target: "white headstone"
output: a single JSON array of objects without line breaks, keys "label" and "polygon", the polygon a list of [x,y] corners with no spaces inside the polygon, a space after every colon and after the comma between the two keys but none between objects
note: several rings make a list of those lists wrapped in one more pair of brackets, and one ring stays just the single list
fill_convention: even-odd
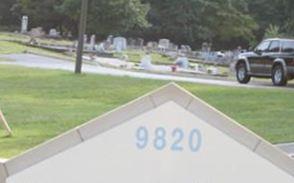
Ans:
[{"label": "white headstone", "polygon": [[44,32],[42,27],[35,27],[37,28],[32,28],[29,33],[32,37],[41,37],[45,36],[45,32]]},{"label": "white headstone", "polygon": [[171,42],[167,39],[160,39],[158,44],[160,45],[158,45],[159,49],[160,49],[164,50],[169,49],[170,43]]},{"label": "white headstone", "polygon": [[28,31],[28,16],[24,16],[22,17],[21,26],[21,33],[27,33]]},{"label": "white headstone", "polygon": [[152,70],[152,58],[150,54],[147,54],[143,56],[140,62],[140,67],[141,67],[145,70]]},{"label": "white headstone", "polygon": [[95,35],[91,35],[90,42],[90,48],[93,50],[95,48],[96,42],[96,36]]},{"label": "white headstone", "polygon": [[177,58],[175,64],[181,68],[186,69],[190,68],[189,67],[189,62],[188,58],[184,56],[181,56]]},{"label": "white headstone", "polygon": [[213,74],[211,75],[216,75],[220,74],[219,71],[219,69],[217,67],[211,66],[207,68],[208,73]]},{"label": "white headstone", "polygon": [[201,100],[193,96],[186,91],[172,84],[134,101],[114,111],[94,120],[63,135],[20,156],[7,161],[0,166],[0,175],[6,177],[6,183],[115,183],[121,182],[134,183],[260,183],[294,183],[294,161],[281,151]]},{"label": "white headstone", "polygon": [[59,33],[59,31],[58,33],[56,29],[50,29],[49,34],[50,37],[56,37],[60,36]]},{"label": "white headstone", "polygon": [[84,44],[86,45],[88,42],[88,35],[86,34],[84,34]]},{"label": "white headstone", "polygon": [[126,38],[122,37],[115,37],[113,40],[113,45],[115,49],[117,52],[121,52],[127,49],[127,42]]}]

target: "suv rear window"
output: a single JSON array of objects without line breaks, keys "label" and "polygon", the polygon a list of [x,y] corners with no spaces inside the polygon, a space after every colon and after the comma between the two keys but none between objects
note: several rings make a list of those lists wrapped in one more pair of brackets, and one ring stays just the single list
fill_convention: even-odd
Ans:
[{"label": "suv rear window", "polygon": [[289,53],[290,52],[294,52],[294,41],[283,41],[282,52],[285,52]]}]

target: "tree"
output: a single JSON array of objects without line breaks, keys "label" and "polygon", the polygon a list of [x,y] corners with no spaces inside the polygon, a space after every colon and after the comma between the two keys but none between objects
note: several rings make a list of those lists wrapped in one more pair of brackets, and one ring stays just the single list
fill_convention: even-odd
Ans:
[{"label": "tree", "polygon": [[3,25],[14,25],[19,21],[17,21],[15,16],[13,16],[11,10],[13,6],[16,2],[16,0],[1,0],[0,7],[0,24]]},{"label": "tree", "polygon": [[[137,27],[146,27],[148,23],[145,18],[150,6],[140,3],[140,0],[90,0],[89,4],[88,21],[87,31],[93,33],[97,33],[101,35],[116,34],[122,34]],[[19,14],[25,14],[29,16],[30,20],[30,26],[35,27],[41,26],[47,31],[51,28],[58,28],[61,32],[66,31],[70,31],[76,35],[77,35],[78,22],[80,13],[80,8],[81,0],[17,0],[14,6],[15,7],[15,12]],[[11,0],[3,0],[7,2]]]},{"label": "tree", "polygon": [[270,24],[268,28],[265,30],[265,34],[264,38],[266,39],[267,38],[274,38],[281,37],[285,36],[280,32],[280,27],[275,25]]},{"label": "tree", "polygon": [[247,4],[245,1],[229,0],[180,0],[182,1],[174,0],[164,0],[160,1],[156,0],[147,0],[151,5],[151,9],[148,15],[148,19],[152,25],[148,32],[152,32],[150,37],[152,37],[152,33],[156,35],[155,37],[166,37],[177,43],[184,44],[189,44],[195,47],[199,47],[203,41],[216,42],[214,41],[223,42],[228,42],[233,39],[247,39],[249,40],[253,38],[253,30],[256,29],[257,25],[254,20],[250,16],[240,9],[244,8]]},{"label": "tree", "polygon": [[281,26],[281,30],[288,36],[286,37],[294,37],[294,14],[293,10],[294,6],[294,1],[292,0],[282,0],[280,1],[281,7],[281,11],[279,13],[281,18],[280,18],[282,23],[283,22]]},{"label": "tree", "polygon": [[47,31],[52,28],[59,28],[62,32],[62,26],[65,20],[64,15],[57,11],[57,6],[61,4],[63,0],[41,0],[43,1],[35,0],[18,0],[16,6],[19,6],[18,11],[21,11],[21,14],[24,14],[29,16],[30,24],[32,27],[39,27],[39,26],[43,27]]},{"label": "tree", "polygon": [[[149,8],[149,6],[141,3],[140,0],[91,0],[89,6],[88,19],[87,28],[88,32],[95,33],[104,36],[111,34],[123,34],[132,29],[136,27],[147,27],[148,23],[145,18]],[[64,0],[57,8],[60,13],[64,14],[71,23],[77,25],[79,15],[80,5],[80,0]]]}]

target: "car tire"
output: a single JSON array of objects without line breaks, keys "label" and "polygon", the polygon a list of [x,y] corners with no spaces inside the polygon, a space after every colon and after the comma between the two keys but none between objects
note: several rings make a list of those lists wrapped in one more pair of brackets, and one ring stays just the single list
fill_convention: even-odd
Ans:
[{"label": "car tire", "polygon": [[275,86],[283,86],[287,85],[287,76],[285,75],[285,71],[282,65],[280,64],[278,64],[274,66],[272,70],[272,81]]},{"label": "car tire", "polygon": [[247,84],[250,81],[251,77],[252,76],[248,75],[248,71],[245,63],[243,62],[241,62],[237,64],[236,69],[236,77],[239,83],[243,84]]}]

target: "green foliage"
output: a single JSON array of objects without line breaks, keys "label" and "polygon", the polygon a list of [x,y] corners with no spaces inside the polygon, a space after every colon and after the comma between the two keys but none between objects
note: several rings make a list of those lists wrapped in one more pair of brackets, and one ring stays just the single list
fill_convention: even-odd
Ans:
[{"label": "green foliage", "polygon": [[97,1],[90,1],[90,7],[93,7],[89,10],[89,14],[88,25],[89,31],[100,34],[104,35],[115,34],[117,35],[125,33],[129,30],[133,29],[135,27],[142,27],[140,28],[147,27],[148,23],[145,18],[149,8],[148,6],[141,3],[140,0],[101,0]]},{"label": "green foliage", "polygon": [[40,1],[36,0],[18,0],[18,6],[22,8],[18,9],[18,12],[19,10],[21,14],[25,14],[29,16],[30,25],[31,29],[33,27],[42,27],[46,30],[48,30],[51,28],[61,28],[62,23],[65,21],[65,17],[56,10],[56,6],[57,6],[64,0],[44,0]]},{"label": "green foliage", "polygon": [[[141,4],[140,0],[89,0],[88,23],[88,27],[87,31],[93,33],[97,33],[104,36],[110,34],[122,34],[136,27],[146,27],[148,23],[145,18],[148,10],[148,5]],[[76,35],[78,26],[81,4],[81,0],[44,0],[40,1],[32,0],[19,0],[17,5],[21,7],[19,11],[24,14],[29,15],[31,28],[32,27],[42,26],[47,31],[51,28],[57,28],[62,32],[66,32],[70,31]]]},{"label": "green foliage", "polygon": [[265,34],[265,38],[276,38],[283,37],[283,36],[280,31],[280,27],[275,25],[270,24],[268,28],[266,29]]},{"label": "green foliage", "polygon": [[[203,41],[212,42],[215,49],[221,49],[234,48],[240,45],[244,47],[261,40],[269,34],[271,24],[279,27],[279,33],[287,37],[294,37],[294,1],[292,0],[89,0],[88,23],[87,32],[97,34],[99,39],[103,39],[108,35],[123,35],[137,37],[141,37],[148,41],[152,40],[156,41],[160,38],[168,38],[178,44],[188,44],[195,48],[200,48]],[[56,28],[63,33],[70,31],[76,36],[80,12],[81,0],[1,0],[0,7],[0,21],[1,25],[19,25],[21,15],[27,14],[30,18],[30,28],[34,27],[41,26],[47,31],[51,28]]]},{"label": "green foliage", "polygon": [[[16,22],[13,21],[18,17],[13,16],[12,11],[13,6],[16,2],[16,0],[1,0],[0,5],[0,29],[3,30],[3,25],[7,25],[12,26],[10,25],[15,25]],[[14,23],[12,23],[10,22],[15,22]]]},{"label": "green foliage", "polygon": [[[170,65],[174,63],[174,60],[169,57],[165,56],[155,52],[156,53],[151,53],[152,63],[155,64],[166,65]],[[127,55],[130,62],[136,63],[140,63],[141,60],[144,55],[145,57],[145,51],[129,50],[123,52],[123,55]],[[115,54],[115,58],[116,57],[120,58],[122,54],[120,52],[119,54]]]},{"label": "green foliage", "polygon": [[255,20],[259,26],[259,28],[256,34],[257,39],[259,40],[265,37],[273,36],[294,37],[294,14],[293,10],[294,6],[294,0],[248,0],[249,12],[250,14]]},{"label": "green foliage", "polygon": [[200,46],[203,41],[209,41],[213,42],[218,41],[226,41],[238,38],[249,40],[254,37],[253,31],[257,28],[257,25],[253,19],[247,14],[239,10],[246,6],[239,1],[221,0],[184,0],[180,1],[176,0],[166,0],[162,1],[152,0],[148,0],[151,5],[151,10],[149,13],[149,20],[153,26],[151,27],[149,32],[156,33],[158,37],[166,37],[176,42],[188,43],[188,44]]}]

